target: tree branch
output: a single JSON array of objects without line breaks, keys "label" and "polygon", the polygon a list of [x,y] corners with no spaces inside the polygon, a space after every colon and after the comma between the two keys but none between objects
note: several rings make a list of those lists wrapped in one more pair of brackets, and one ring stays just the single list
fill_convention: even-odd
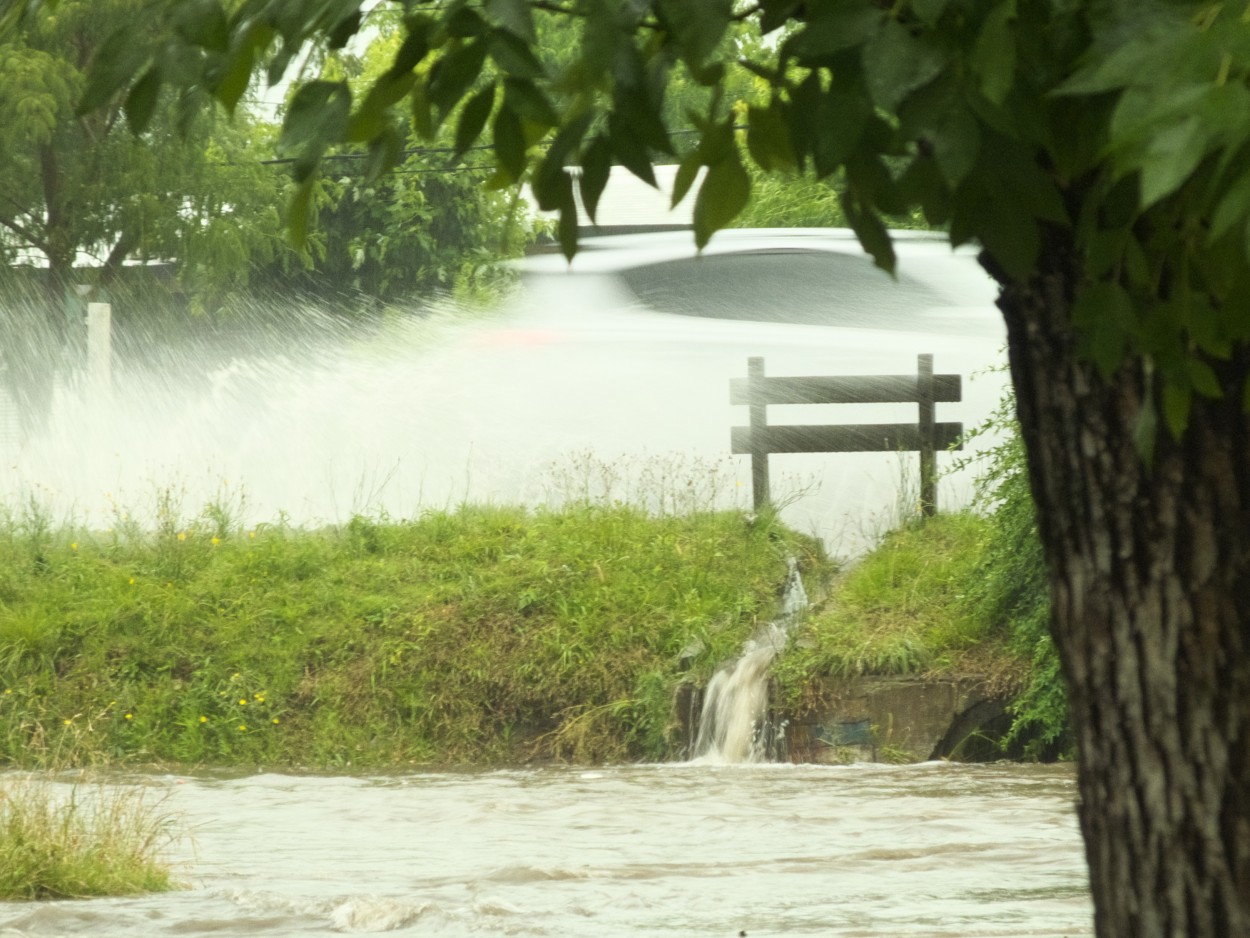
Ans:
[{"label": "tree branch", "polygon": [[45,253],[46,255],[46,241],[29,228],[10,219],[0,217],[0,225],[19,235],[31,246]]},{"label": "tree branch", "polygon": [[108,254],[98,274],[97,285],[101,287],[107,286],[116,276],[125,259],[140,239],[124,229],[121,235]]}]

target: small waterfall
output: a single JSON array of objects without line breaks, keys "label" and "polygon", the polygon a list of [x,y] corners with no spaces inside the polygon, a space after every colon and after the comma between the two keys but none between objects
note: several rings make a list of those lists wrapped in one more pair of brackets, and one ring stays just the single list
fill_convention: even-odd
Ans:
[{"label": "small waterfall", "polygon": [[790,557],[788,577],[782,600],[781,614],[746,642],[737,661],[719,670],[710,681],[705,692],[694,750],[694,761],[716,763],[762,762],[771,760],[776,747],[777,732],[767,719],[770,665],[787,642],[789,630],[798,622],[809,604],[795,559]]}]

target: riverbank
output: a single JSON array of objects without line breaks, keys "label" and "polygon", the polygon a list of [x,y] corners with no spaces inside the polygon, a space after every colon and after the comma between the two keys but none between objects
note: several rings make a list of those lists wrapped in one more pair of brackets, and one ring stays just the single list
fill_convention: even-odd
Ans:
[{"label": "riverbank", "polygon": [[9,518],[0,536],[0,761],[22,765],[173,764],[318,768],[662,760],[675,752],[674,691],[680,682],[704,683],[719,664],[732,658],[756,624],[772,615],[793,554],[814,585],[833,571],[815,543],[767,517],[751,518],[734,511],[659,517],[631,507],[577,505],[555,510],[472,505],[403,522],[355,518],[348,525],[311,530],[276,524],[242,530],[218,509],[186,523],[166,514],[154,533],[125,526],[104,534],[53,528],[36,511]]}]

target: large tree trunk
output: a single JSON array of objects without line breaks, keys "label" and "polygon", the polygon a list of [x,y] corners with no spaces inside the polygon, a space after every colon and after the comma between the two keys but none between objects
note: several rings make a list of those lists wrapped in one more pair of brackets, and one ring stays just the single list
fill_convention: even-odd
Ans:
[{"label": "large tree trunk", "polygon": [[1146,393],[1141,361],[1130,362],[1108,381],[1078,355],[1068,315],[1077,276],[1070,245],[1050,244],[1034,281],[1005,287],[1000,302],[1008,326],[1011,367],[1052,590],[1052,628],[1068,682],[1078,749],[1079,813],[1089,864],[1099,937],[1162,938],[1250,935],[1250,421],[1241,408],[1241,382],[1250,370],[1250,350],[1242,349],[1224,369],[1225,400],[1195,399],[1189,429],[1179,442],[1160,424],[1152,465],[1144,463],[1133,440]]}]

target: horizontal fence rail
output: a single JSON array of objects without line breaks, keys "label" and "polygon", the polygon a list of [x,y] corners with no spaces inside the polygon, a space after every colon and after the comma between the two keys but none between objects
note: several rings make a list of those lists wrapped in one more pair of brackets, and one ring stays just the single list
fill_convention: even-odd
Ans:
[{"label": "horizontal fence rail", "polygon": [[[757,510],[769,501],[768,455],[785,453],[916,452],[920,453],[921,509],[928,516],[936,511],[936,450],[961,449],[962,422],[935,422],[935,403],[962,401],[962,376],[955,374],[933,374],[933,355],[920,354],[915,375],[769,377],[764,374],[764,358],[748,358],[748,378],[730,379],[730,403],[750,407],[750,425],[731,427],[731,452],[752,455],[753,502]],[[787,425],[769,426],[767,419],[768,405],[809,404],[873,404],[877,403],[916,403],[919,409],[916,424]]]},{"label": "horizontal fence rail", "polygon": [[[730,380],[731,404],[744,405],[755,403],[770,404],[822,404],[919,403],[924,399],[917,375],[818,377],[766,377],[762,375],[753,382],[751,378],[735,378]],[[961,402],[962,379],[960,375],[933,375],[931,399],[935,402]]]}]

